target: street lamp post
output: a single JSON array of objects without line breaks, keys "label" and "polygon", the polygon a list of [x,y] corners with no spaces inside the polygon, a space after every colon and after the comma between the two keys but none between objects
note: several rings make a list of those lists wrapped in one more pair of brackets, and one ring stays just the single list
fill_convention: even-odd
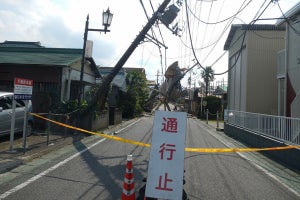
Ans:
[{"label": "street lamp post", "polygon": [[104,12],[103,10],[102,17],[102,24],[104,27],[104,29],[95,29],[89,28],[89,15],[87,15],[86,23],[85,26],[84,37],[83,48],[81,64],[80,79],[80,87],[78,97],[78,107],[80,106],[80,102],[82,97],[84,93],[83,77],[84,73],[85,56],[86,50],[86,44],[88,35],[88,31],[104,32],[106,35],[106,32],[110,32],[110,30],[108,30],[108,28],[111,24],[113,16],[112,12],[111,14],[109,8]]}]

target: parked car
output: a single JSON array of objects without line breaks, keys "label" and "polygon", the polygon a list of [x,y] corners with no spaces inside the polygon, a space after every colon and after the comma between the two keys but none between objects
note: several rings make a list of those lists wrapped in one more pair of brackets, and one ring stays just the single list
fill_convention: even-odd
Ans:
[{"label": "parked car", "polygon": [[[10,134],[11,124],[11,119],[13,111],[12,106],[13,98],[14,94],[10,92],[1,92],[0,90],[0,136]],[[24,131],[23,130],[25,112],[25,101],[23,100],[16,100],[15,119],[15,133]],[[28,119],[27,127],[26,129],[27,135],[31,135],[32,121],[32,117],[29,116]],[[30,100],[29,99],[28,107],[28,111],[32,111],[32,104]]]}]

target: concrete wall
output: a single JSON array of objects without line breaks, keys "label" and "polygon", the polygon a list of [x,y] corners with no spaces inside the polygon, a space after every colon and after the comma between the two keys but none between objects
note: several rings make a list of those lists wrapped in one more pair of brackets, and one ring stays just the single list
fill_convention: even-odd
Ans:
[{"label": "concrete wall", "polygon": [[109,115],[107,111],[105,111],[95,118],[91,115],[81,116],[80,121],[80,128],[82,128],[86,130],[93,131],[97,131],[108,127],[109,123]]},{"label": "concrete wall", "polygon": [[122,111],[120,110],[116,110],[115,113],[114,121],[114,125],[122,123]]},{"label": "concrete wall", "polygon": [[[260,135],[256,133],[245,130],[231,124],[225,123],[224,124],[224,133],[231,137],[232,137],[237,140],[242,142],[251,147],[264,148],[273,147],[288,146],[285,144],[277,140]],[[266,151],[261,151],[261,153],[278,162],[292,169],[300,170],[300,149],[288,149],[288,150]]]},{"label": "concrete wall", "polygon": [[[79,127],[89,131],[96,131],[107,128],[108,126],[108,118],[109,120],[108,112],[104,112],[95,118],[91,118],[93,117],[88,115],[89,116],[80,117],[80,123]],[[77,127],[76,117],[75,115],[67,117],[69,116],[61,114],[57,115],[55,114],[51,114],[46,116],[50,119],[66,124],[76,127]],[[64,127],[53,123],[47,122],[47,124],[46,128],[51,134],[55,134],[57,133],[61,134],[66,133],[73,133],[75,130]]]},{"label": "concrete wall", "polygon": [[97,131],[108,127],[109,121],[109,117],[108,112],[105,112],[103,113],[98,116],[92,121],[92,125],[91,130],[93,131]]}]

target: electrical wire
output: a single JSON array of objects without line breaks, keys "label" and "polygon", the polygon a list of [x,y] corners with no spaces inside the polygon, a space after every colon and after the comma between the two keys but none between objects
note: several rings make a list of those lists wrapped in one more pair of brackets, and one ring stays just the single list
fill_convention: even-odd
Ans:
[{"label": "electrical wire", "polygon": [[[187,21],[188,33],[190,40],[191,45],[193,54],[195,59],[197,61],[196,63],[200,66],[198,67],[204,70],[206,69],[202,66],[197,57],[195,51],[193,47],[193,43],[191,33],[189,19],[188,11],[187,0],[185,0],[186,15]],[[246,1],[247,0],[243,1],[246,2]],[[243,2],[242,6],[244,4]]]},{"label": "electrical wire", "polygon": [[[212,43],[205,46],[199,47],[198,48],[194,47],[194,51],[195,49],[196,51],[205,49],[217,44],[230,26],[230,24],[232,24],[233,21],[239,13],[247,7],[252,1],[252,0],[249,1],[249,2],[245,4],[246,1],[247,0],[245,0],[239,9],[231,18],[232,19],[230,23],[228,23],[227,24],[221,34],[216,40],[217,41],[212,42]],[[187,44],[182,41],[183,45],[186,46],[186,47],[191,49],[193,47],[188,46]],[[195,15],[193,12],[192,14],[195,16]],[[243,8],[244,3],[245,5],[244,7]]]},{"label": "electrical wire", "polygon": [[287,18],[283,12],[279,3],[278,1],[277,3],[278,7],[280,11],[281,12],[283,17],[288,25],[294,32],[296,35],[300,36],[300,32],[291,24],[289,19]]},{"label": "electrical wire", "polygon": [[[161,44],[160,46],[158,42],[156,43],[155,43],[158,48],[159,53],[160,57],[160,61],[162,73],[163,73],[163,58],[161,50]],[[158,23],[157,22],[158,31],[159,29],[160,37],[161,37],[163,46],[166,47],[162,34]],[[149,20],[149,17],[146,11],[146,9],[142,0],[140,0],[140,2],[143,8],[145,14],[148,20]],[[156,36],[155,31],[154,32],[153,27],[151,27],[152,36],[155,40],[159,41],[158,40]],[[153,12],[154,12],[154,8],[153,5],[151,1],[149,1]],[[166,63],[166,48],[165,49],[165,65]],[[148,62],[150,58],[150,56],[145,64],[145,66]]]},{"label": "electrical wire", "polygon": [[[204,44],[204,40],[205,41],[208,28],[208,26],[209,25],[205,24],[204,33],[204,37],[203,35],[201,46],[205,45]],[[208,16],[207,20],[209,21],[212,9],[213,5],[213,0],[210,5],[210,10],[209,8]]]},{"label": "electrical wire", "polygon": [[[211,52],[214,50],[217,45],[220,40],[221,42],[221,39],[227,30],[228,29],[229,29],[231,24],[232,24],[234,19],[235,19],[236,16],[233,16],[235,17],[230,20],[232,21],[227,22],[227,24],[224,29],[222,33],[221,34],[212,48],[207,55],[203,60],[204,63],[205,61],[208,57],[209,55],[210,57]],[[238,11],[242,9],[243,6],[246,2],[246,0],[244,0],[243,4],[241,5]],[[239,12],[236,13],[236,14],[237,15]],[[250,4],[245,4],[248,5]],[[249,2],[251,2],[250,0]]]},{"label": "electrical wire", "polygon": [[[238,49],[238,54],[233,65],[226,70],[225,72],[220,73],[216,73],[213,75],[222,75],[227,73],[236,66],[238,60],[241,55],[244,44],[246,33],[247,29],[246,31],[245,29],[242,35],[243,38],[242,39],[241,46],[239,50]],[[259,10],[256,14],[254,18],[258,18],[257,19],[253,19],[248,25],[253,25],[260,17],[266,10],[268,8],[272,1],[269,2],[269,3],[264,9],[261,13],[260,15],[259,13],[260,9]],[[262,6],[268,1],[266,0],[265,0],[261,7],[260,8],[262,8]],[[236,41],[240,38],[238,38],[235,42],[238,42]],[[257,16],[259,17],[256,17]]]},{"label": "electrical wire", "polygon": [[[212,32],[212,34],[210,34],[209,42],[206,43],[210,43],[212,40],[212,36],[214,35],[213,32],[214,33],[217,26],[217,24],[213,25],[213,28],[211,32]],[[224,4],[226,0],[225,0],[223,1],[222,2],[222,6],[221,4],[220,11],[218,12],[217,21],[219,19],[221,12],[220,12],[223,8]],[[216,42],[219,40],[214,41]]]},{"label": "electrical wire", "polygon": [[[246,29],[243,34],[242,33],[243,37],[240,49],[239,48],[238,54],[233,65],[227,70],[225,72],[219,73],[214,73],[214,75],[222,75],[226,73],[232,69],[234,67],[235,67],[238,60],[241,54],[241,52],[243,48],[245,39],[246,31]],[[262,6],[260,8],[257,12],[254,18],[258,18],[256,20],[252,20],[249,25],[250,25],[256,22],[261,16],[269,6],[271,2],[267,5],[261,13],[260,12],[261,9],[267,1],[267,0],[262,4]],[[203,68],[201,69],[205,70],[198,60],[196,56],[195,55],[195,51],[192,49],[194,56],[197,62],[200,66],[199,68]],[[187,20],[189,32],[190,35],[189,19],[187,13]],[[193,44],[191,40],[191,45],[193,48]],[[187,11],[187,3],[186,5],[186,13]],[[185,0],[185,4],[186,3],[188,2]],[[190,37],[191,39],[191,36]]]},{"label": "electrical wire", "polygon": [[234,17],[245,9],[252,1],[253,0],[250,0],[245,6],[236,13],[233,15],[229,17],[219,21],[215,22],[206,22],[197,17],[191,10],[189,6],[188,8],[190,12],[194,17],[196,19],[201,22],[205,24],[212,25],[219,24],[229,20],[230,19],[234,18]]},{"label": "electrical wire", "polygon": [[190,41],[192,49],[193,54],[196,60],[198,65],[204,70],[206,69],[202,66],[197,58],[195,51],[193,47],[193,43],[191,33],[189,19],[187,5],[187,0],[185,0],[186,15],[187,23],[188,30],[188,34]]}]

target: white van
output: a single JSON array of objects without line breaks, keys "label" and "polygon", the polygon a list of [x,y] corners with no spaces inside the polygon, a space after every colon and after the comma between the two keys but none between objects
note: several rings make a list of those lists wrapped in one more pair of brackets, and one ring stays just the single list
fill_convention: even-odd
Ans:
[{"label": "white van", "polygon": [[[12,107],[13,96],[14,94],[10,92],[0,92],[0,136],[10,134],[11,125]],[[22,100],[16,100],[15,119],[15,133],[18,132],[22,132],[23,130],[24,119],[25,111],[25,102]],[[26,130],[28,136],[29,135],[31,134],[32,121],[32,117],[28,117],[27,132]],[[29,101],[28,107],[29,109],[27,110],[31,111],[31,107],[32,107],[31,101]]]}]

